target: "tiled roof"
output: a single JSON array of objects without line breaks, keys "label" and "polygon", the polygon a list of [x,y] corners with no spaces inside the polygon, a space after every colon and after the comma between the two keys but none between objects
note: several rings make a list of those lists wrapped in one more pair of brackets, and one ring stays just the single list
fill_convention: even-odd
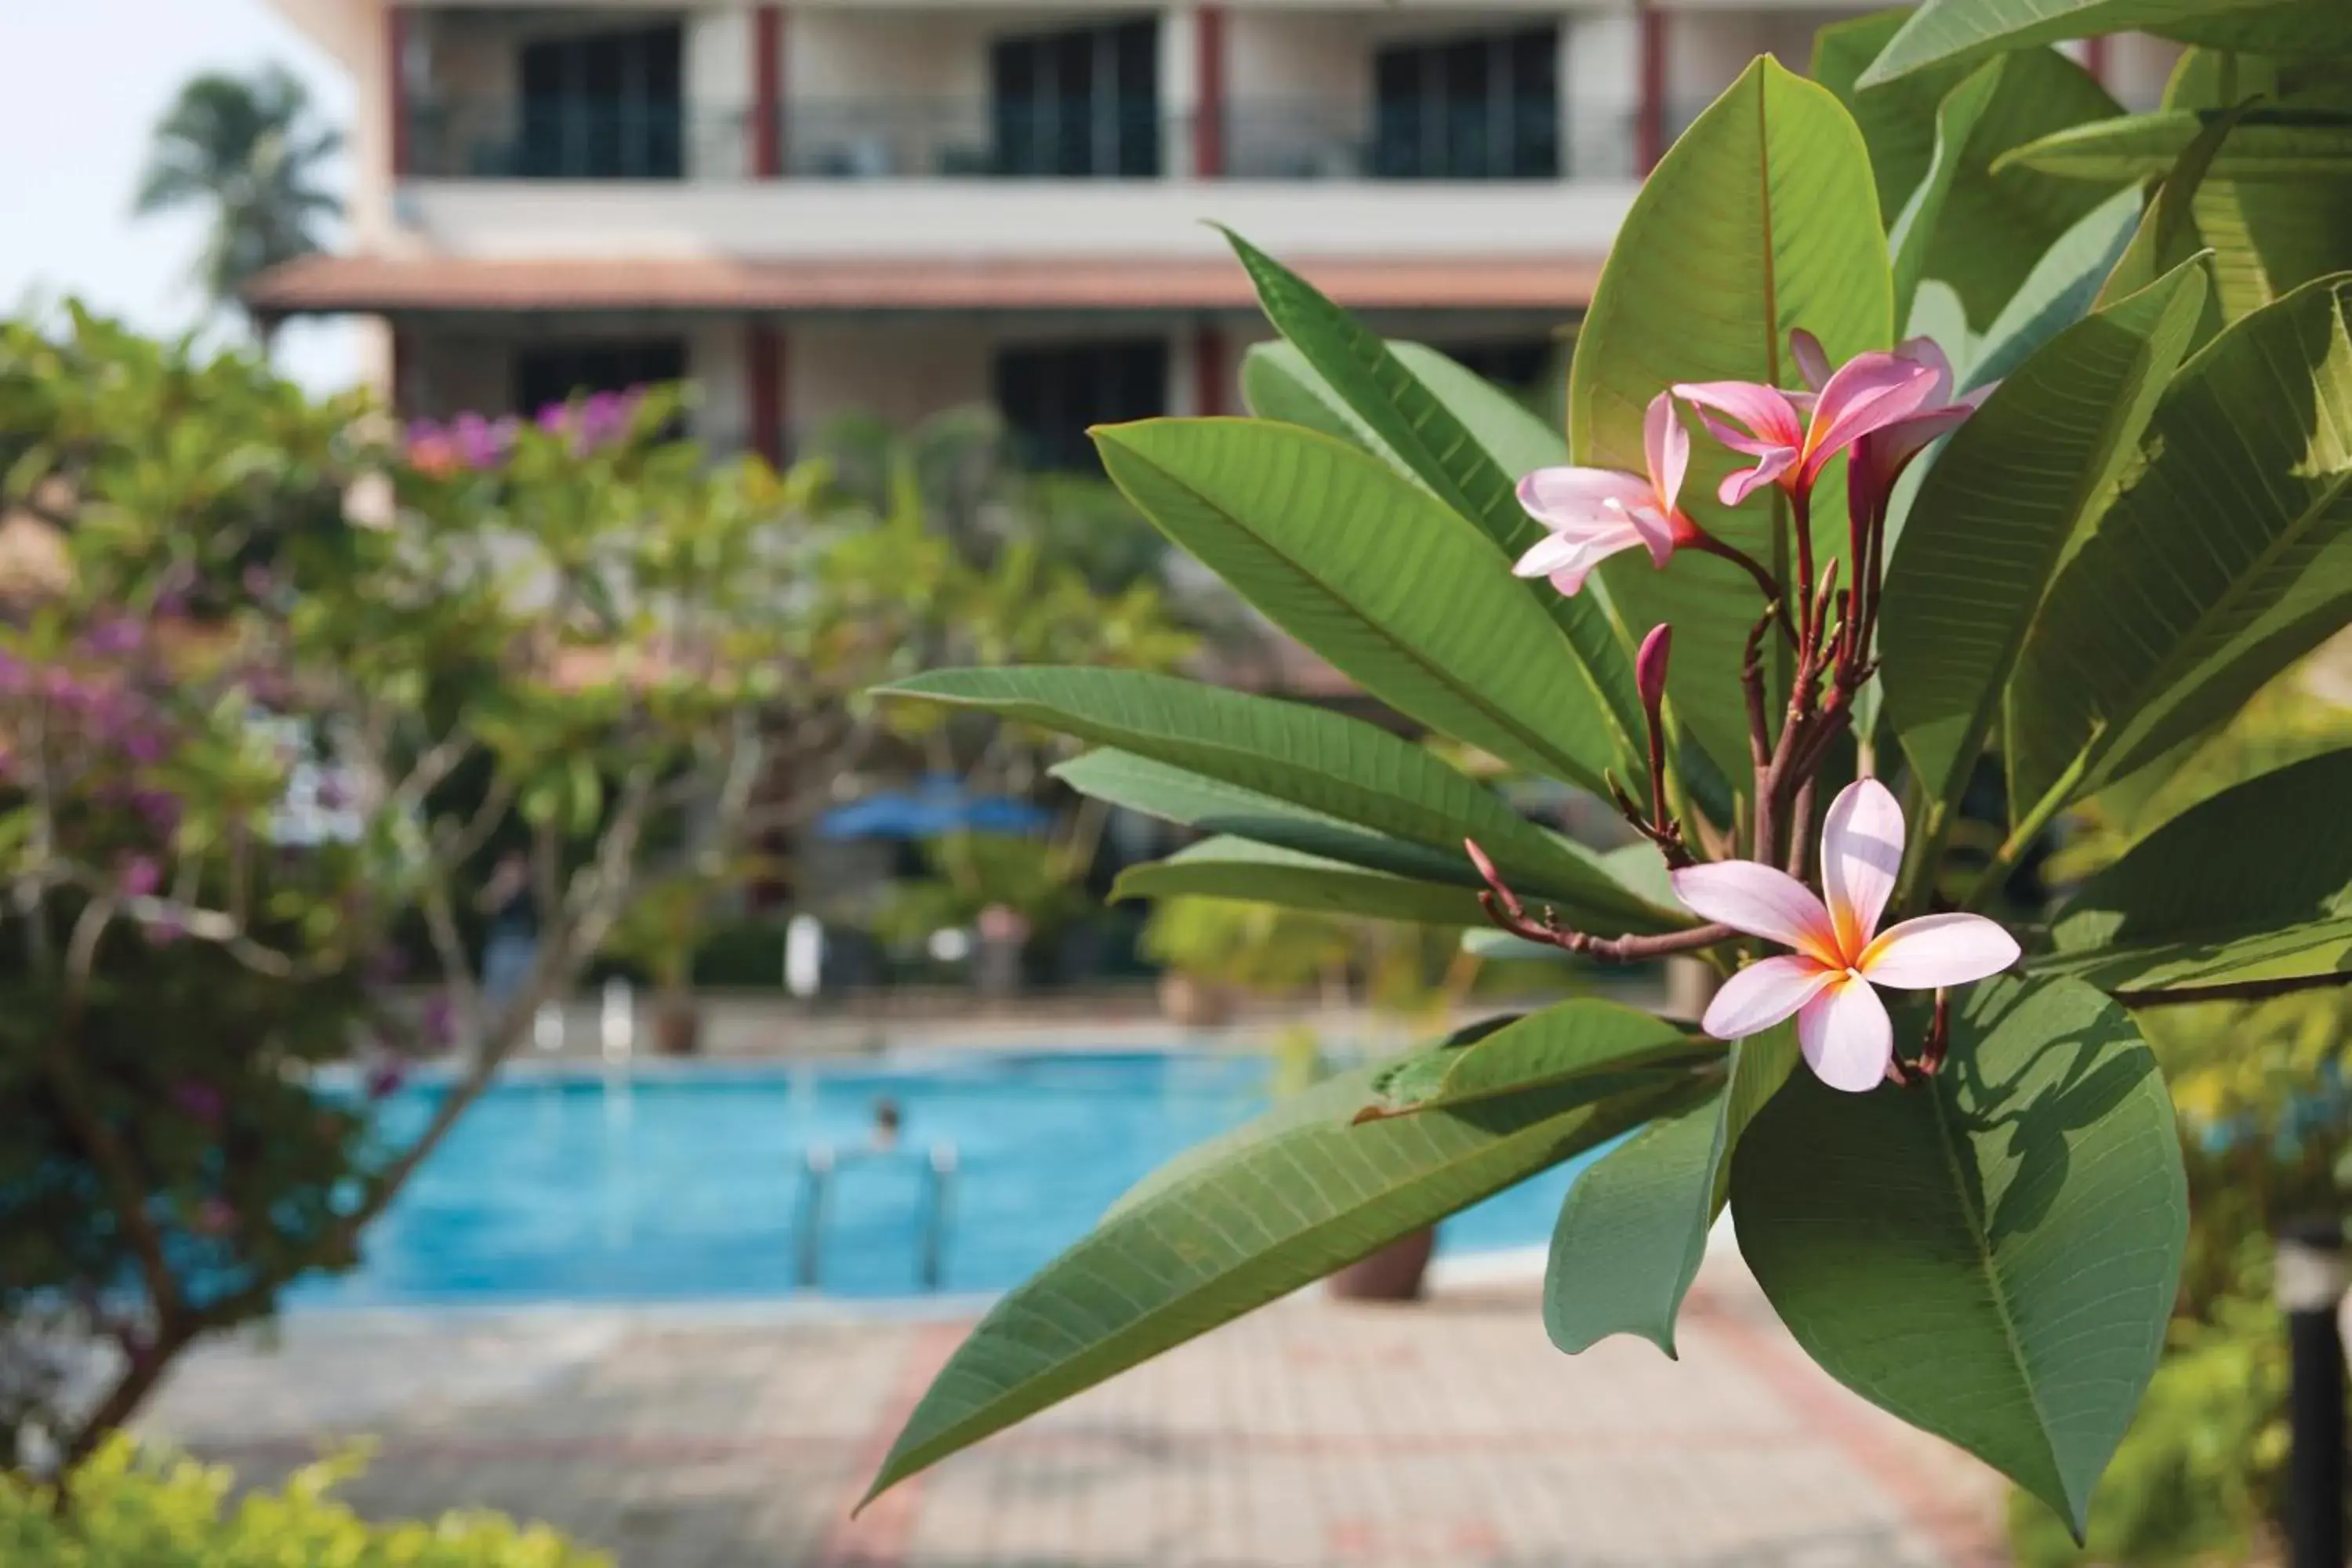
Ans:
[{"label": "tiled roof", "polygon": [[[754,261],[723,258],[559,260],[316,256],[278,266],[247,286],[244,297],[256,310],[269,314],[668,310],[693,311],[946,311],[984,310],[1114,310],[1246,309],[1255,294],[1238,265],[1227,258],[961,259],[950,262],[863,259]],[[1572,309],[1587,304],[1600,268],[1598,257],[1549,258],[1307,258],[1294,265],[1343,304],[1370,310]]]}]

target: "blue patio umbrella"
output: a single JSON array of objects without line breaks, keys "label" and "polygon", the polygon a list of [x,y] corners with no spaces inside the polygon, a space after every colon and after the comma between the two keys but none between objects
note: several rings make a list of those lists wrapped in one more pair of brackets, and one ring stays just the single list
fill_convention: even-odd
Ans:
[{"label": "blue patio umbrella", "polygon": [[923,840],[960,831],[1024,836],[1044,833],[1054,820],[1047,810],[1013,796],[972,795],[961,781],[942,775],[929,775],[909,790],[886,791],[830,810],[818,820],[817,832],[820,837],[837,840],[877,839]]}]

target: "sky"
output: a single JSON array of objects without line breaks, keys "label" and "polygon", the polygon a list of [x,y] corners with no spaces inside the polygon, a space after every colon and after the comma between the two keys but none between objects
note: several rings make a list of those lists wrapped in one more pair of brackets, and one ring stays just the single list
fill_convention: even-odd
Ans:
[{"label": "sky", "polygon": [[[152,130],[186,79],[205,69],[247,70],[276,59],[305,79],[321,112],[338,123],[348,123],[353,94],[343,70],[284,22],[264,0],[0,0],[0,58],[12,63],[7,89],[0,93],[0,313],[14,313],[31,300],[75,296],[147,331],[172,335],[199,324],[205,303],[191,281],[205,225],[194,211],[134,220],[130,210]],[[281,370],[320,391],[345,384],[357,375],[358,353],[351,331],[333,323],[296,322],[282,336],[278,357]]]}]

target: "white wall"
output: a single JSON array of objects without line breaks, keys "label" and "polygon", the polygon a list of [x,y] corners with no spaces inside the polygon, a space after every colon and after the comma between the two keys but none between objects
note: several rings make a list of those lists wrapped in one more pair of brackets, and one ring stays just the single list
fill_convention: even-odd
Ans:
[{"label": "white wall", "polygon": [[1202,220],[1223,221],[1276,251],[1312,256],[1598,255],[1606,249],[1634,194],[1631,182],[1590,181],[1561,184],[1193,182],[799,182],[746,184],[583,184],[485,182],[418,183],[410,193],[420,232],[440,254],[510,258],[811,258],[1146,257],[1224,254],[1223,242]]},{"label": "white wall", "polygon": [[1637,121],[1641,97],[1641,26],[1630,8],[1574,13],[1563,27],[1562,97],[1563,144],[1567,149],[1570,178],[1629,177],[1633,174]]},{"label": "white wall", "polygon": [[688,378],[696,384],[698,400],[690,419],[696,435],[730,447],[749,445],[751,435],[747,322],[730,316],[693,322],[685,332]]},{"label": "white wall", "polygon": [[877,321],[840,319],[827,321],[793,322],[784,329],[786,419],[796,432],[812,433],[843,414],[864,412],[904,426],[948,408],[989,401],[992,391],[991,332],[977,321]]}]

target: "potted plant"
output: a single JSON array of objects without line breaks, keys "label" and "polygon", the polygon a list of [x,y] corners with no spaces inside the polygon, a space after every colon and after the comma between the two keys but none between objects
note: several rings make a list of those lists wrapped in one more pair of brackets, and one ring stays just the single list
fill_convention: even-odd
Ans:
[{"label": "potted plant", "polygon": [[655,992],[653,1036],[656,1054],[671,1057],[693,1056],[701,1049],[701,1016],[693,988],[694,963],[719,897],[757,871],[756,858],[742,858],[730,864],[695,867],[646,887],[637,894],[617,921],[604,948],[607,956],[642,967]]}]

